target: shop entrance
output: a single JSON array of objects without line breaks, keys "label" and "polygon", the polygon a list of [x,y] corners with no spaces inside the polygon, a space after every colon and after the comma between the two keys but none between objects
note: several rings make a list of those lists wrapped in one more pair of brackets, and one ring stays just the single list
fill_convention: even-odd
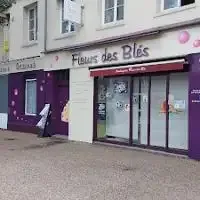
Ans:
[{"label": "shop entrance", "polygon": [[61,70],[56,72],[56,89],[55,106],[55,113],[56,117],[54,126],[55,128],[55,133],[57,134],[64,135],[68,135],[68,112],[69,90],[69,70]]},{"label": "shop entrance", "polygon": [[166,73],[161,75],[129,76],[98,78],[98,98],[97,129],[96,138],[99,140],[104,140],[108,141],[125,143],[133,145],[137,145],[153,147],[157,147],[165,149],[173,149],[188,150],[188,73],[182,72],[177,73]]},{"label": "shop entrance", "polygon": [[8,117],[8,77],[7,75],[3,76],[4,75],[0,76],[0,89],[1,93],[0,110],[0,129],[7,129]]}]

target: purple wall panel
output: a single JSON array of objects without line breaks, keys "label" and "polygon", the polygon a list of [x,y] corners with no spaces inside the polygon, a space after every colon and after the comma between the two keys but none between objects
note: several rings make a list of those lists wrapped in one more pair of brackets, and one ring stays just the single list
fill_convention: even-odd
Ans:
[{"label": "purple wall panel", "polygon": [[9,108],[8,125],[8,129],[16,131],[33,132],[37,131],[36,130],[35,126],[39,118],[38,116],[26,116],[25,113],[25,79],[28,78],[36,78],[37,80],[37,112],[39,113],[44,105],[45,101],[45,73],[42,71],[31,71],[33,72],[18,73],[14,74],[10,74],[8,78],[9,89],[9,93],[8,102]]},{"label": "purple wall panel", "polygon": [[200,113],[200,54],[189,55],[190,70],[189,77],[189,126],[189,132],[188,130],[189,138],[189,150],[188,154],[190,158],[198,160],[200,160],[200,117],[199,119]]}]

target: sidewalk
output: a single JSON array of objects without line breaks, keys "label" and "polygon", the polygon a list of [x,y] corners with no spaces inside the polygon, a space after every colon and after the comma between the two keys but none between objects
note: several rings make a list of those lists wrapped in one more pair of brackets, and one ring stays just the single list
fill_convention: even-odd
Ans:
[{"label": "sidewalk", "polygon": [[0,175],[1,179],[0,190],[0,199],[5,200],[102,200],[200,200],[200,163],[188,159],[184,159],[125,149],[104,146],[70,142],[66,140],[51,138],[37,138],[36,135],[10,132],[4,132],[0,131]]}]

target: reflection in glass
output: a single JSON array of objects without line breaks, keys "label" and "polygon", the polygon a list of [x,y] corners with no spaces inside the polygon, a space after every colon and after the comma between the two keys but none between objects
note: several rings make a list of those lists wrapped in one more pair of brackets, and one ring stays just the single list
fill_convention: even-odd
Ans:
[{"label": "reflection in glass", "polygon": [[164,0],[164,10],[172,8],[175,8],[180,6],[180,0]]},{"label": "reflection in glass", "polygon": [[188,148],[188,74],[186,73],[178,73],[170,75],[170,87],[169,91],[170,95],[169,102],[169,106],[172,108],[169,112],[169,147],[172,148],[183,149],[187,150]]},{"label": "reflection in glass", "polygon": [[167,110],[166,101],[166,76],[153,76],[151,79],[151,108],[150,133],[150,145],[155,146],[165,147],[166,141],[166,114]]},{"label": "reflection in glass", "polygon": [[148,117],[148,94],[149,82],[149,78],[147,77],[137,77],[133,79],[133,123],[132,122],[133,130],[133,143],[138,144],[147,144],[147,129]]}]

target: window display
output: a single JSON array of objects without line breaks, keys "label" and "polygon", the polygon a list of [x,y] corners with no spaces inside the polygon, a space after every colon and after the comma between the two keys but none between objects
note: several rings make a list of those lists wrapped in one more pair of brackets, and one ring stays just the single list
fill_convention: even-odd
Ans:
[{"label": "window display", "polygon": [[150,125],[150,145],[155,146],[165,147],[166,141],[166,116],[165,112],[167,107],[166,104],[166,76],[153,76],[151,79],[151,105],[150,110],[151,108]]},{"label": "window display", "polygon": [[173,110],[170,110],[169,119],[169,147],[172,148],[183,149],[187,149],[188,147],[188,80],[187,73],[176,73],[178,74],[174,74],[170,75],[170,87],[169,91],[172,97],[171,100],[170,104],[173,108]]},{"label": "window display", "polygon": [[[155,76],[126,77],[128,76],[101,78],[98,79],[98,91],[97,114],[97,139],[116,140],[122,142],[128,142],[132,140],[133,145],[150,145],[150,146],[167,148],[167,138],[168,140],[168,147],[172,148],[188,150],[188,73],[174,73],[160,76]],[[129,123],[130,117],[131,115],[133,119]],[[166,80],[169,75],[169,82]],[[129,137],[131,132],[132,134],[132,138]],[[130,124],[131,123],[132,128],[130,131]],[[131,96],[132,98],[132,102],[130,102]],[[168,103],[167,100],[167,94],[168,96]]]},{"label": "window display", "polygon": [[97,134],[98,138],[120,138],[128,140],[129,138],[129,109],[130,87],[130,78],[128,77],[119,77],[115,78],[107,78],[100,80],[99,81],[98,100],[98,104],[100,104],[98,107],[98,122],[97,124],[98,130]]}]

